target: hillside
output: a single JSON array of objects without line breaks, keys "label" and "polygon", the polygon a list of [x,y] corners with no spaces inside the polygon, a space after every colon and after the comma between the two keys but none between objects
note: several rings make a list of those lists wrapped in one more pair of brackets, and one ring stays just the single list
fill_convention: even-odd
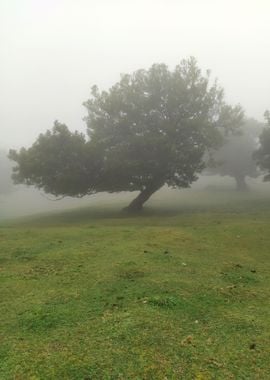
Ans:
[{"label": "hillside", "polygon": [[1,286],[0,337],[1,379],[205,379],[270,379],[269,356],[269,299],[270,295],[269,248],[270,201],[267,197],[248,195],[244,198],[237,194],[226,198],[225,194],[201,193],[181,203],[175,198],[162,205],[158,197],[154,208],[149,207],[141,216],[132,217],[121,213],[118,206],[89,208],[38,216],[2,224],[0,230],[0,276]]}]

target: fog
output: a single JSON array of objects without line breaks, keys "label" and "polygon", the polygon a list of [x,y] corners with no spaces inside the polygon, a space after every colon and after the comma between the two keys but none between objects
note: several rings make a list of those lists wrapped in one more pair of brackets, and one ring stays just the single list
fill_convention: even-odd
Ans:
[{"label": "fog", "polygon": [[[165,186],[151,197],[147,204],[148,209],[153,210],[165,209],[169,212],[177,212],[197,210],[207,211],[212,210],[224,210],[224,207],[230,211],[236,212],[247,206],[250,202],[260,199],[269,201],[269,184],[262,182],[262,178],[248,178],[247,182],[249,187],[249,191],[245,193],[240,193],[235,190],[235,182],[232,177],[227,176],[223,177],[216,175],[211,176],[203,175],[194,183],[190,189],[170,189]],[[134,197],[133,193],[124,192],[112,194],[101,193],[79,199],[75,198],[67,197],[61,200],[53,201],[53,197],[35,189],[22,186],[16,186],[13,192],[3,195],[0,194],[0,222],[3,220],[17,218],[39,214],[55,212],[61,212],[67,210],[86,208],[96,216],[97,211],[101,212],[105,211],[108,215],[110,210],[114,210],[114,212],[120,212]]]},{"label": "fog", "polygon": [[268,0],[249,1],[245,0],[188,0],[150,0],[144,1],[118,0],[112,1],[70,0],[3,0],[0,4],[0,58],[1,62],[0,79],[0,96],[1,100],[0,121],[1,136],[0,147],[15,148],[31,144],[40,133],[51,127],[55,118],[65,123],[72,129],[85,129],[82,117],[86,114],[82,104],[89,96],[91,85],[96,84],[101,88],[107,88],[119,79],[120,73],[133,71],[139,68],[146,68],[155,62],[164,62],[172,68],[182,59],[191,55],[197,57],[200,68],[211,69],[213,77],[217,77],[226,91],[227,102],[242,104],[247,115],[262,120],[264,111],[269,107],[270,77],[270,25],[269,21],[270,5]]},{"label": "fog", "polygon": [[[86,113],[82,103],[89,98],[91,85],[97,84],[101,89],[106,89],[119,79],[120,73],[131,72],[140,68],[147,68],[155,62],[165,62],[171,69],[184,58],[195,55],[202,70],[210,69],[213,75],[225,89],[226,101],[233,104],[240,103],[248,116],[263,122],[263,113],[269,107],[270,79],[270,25],[269,20],[270,4],[268,0],[247,1],[217,0],[168,0],[139,0],[135,2],[130,0],[101,1],[73,0],[3,0],[0,4],[0,58],[1,62],[0,77],[0,149],[18,148],[31,145],[40,133],[51,127],[56,119],[67,124],[73,130],[85,131],[84,117]],[[38,191],[16,186],[8,195],[0,195],[1,217],[12,217],[45,210],[79,206],[99,201],[107,203],[111,199],[118,201],[117,195],[109,197],[103,194],[81,200],[68,199],[57,203],[49,201]],[[203,179],[193,186],[196,190],[220,184],[220,178],[213,176],[205,183]],[[222,182],[224,186],[233,187],[233,180],[227,176]],[[265,188],[258,179],[253,179],[253,185]]]}]

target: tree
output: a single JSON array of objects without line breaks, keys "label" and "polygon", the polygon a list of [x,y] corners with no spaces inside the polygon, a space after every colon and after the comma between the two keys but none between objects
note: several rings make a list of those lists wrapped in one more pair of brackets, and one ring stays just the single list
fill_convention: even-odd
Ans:
[{"label": "tree", "polygon": [[22,183],[28,185],[33,185],[39,189],[43,189],[45,193],[49,193],[55,196],[66,196],[79,197],[96,191],[91,187],[95,182],[95,178],[96,174],[95,169],[98,163],[97,159],[98,155],[95,155],[95,163],[92,159],[92,144],[87,143],[84,135],[77,132],[73,133],[68,130],[67,126],[56,121],[51,131],[48,130],[45,134],[40,134],[36,142],[28,149],[22,148],[18,153],[14,150],[10,150],[9,155],[10,159],[14,160],[18,165],[13,168],[13,179],[15,183]]},{"label": "tree", "polygon": [[264,115],[268,125],[264,128],[259,138],[260,146],[254,154],[254,158],[256,161],[259,167],[266,173],[264,177],[264,181],[270,181],[270,112],[266,111]]},{"label": "tree", "polygon": [[7,153],[3,150],[0,150],[0,194],[7,194],[12,188],[12,183],[11,178],[12,170],[11,165],[7,157]]},{"label": "tree", "polygon": [[10,152],[10,156],[17,164],[13,177],[16,182],[33,185],[57,196],[79,196],[101,192],[139,191],[139,195],[130,204],[127,209],[131,211],[140,210],[151,195],[165,184],[172,187],[189,187],[204,167],[203,157],[206,150],[221,145],[224,131],[228,132],[238,127],[242,119],[243,113],[240,106],[232,107],[225,103],[223,89],[215,82],[210,85],[210,74],[203,75],[194,58],[183,61],[171,72],[165,64],[155,64],[148,70],[139,70],[130,75],[122,75],[120,81],[107,91],[100,92],[96,85],[92,87],[91,98],[84,103],[88,113],[86,118],[88,138],[76,132],[70,132],[66,126],[57,122],[52,130],[41,135],[31,148]]},{"label": "tree", "polygon": [[214,164],[213,167],[208,169],[213,174],[219,174],[222,176],[230,176],[234,178],[236,182],[236,190],[243,191],[249,190],[246,181],[246,176],[255,178],[259,175],[259,171],[257,170],[256,161],[254,160],[253,153],[257,146],[257,140],[262,128],[262,124],[253,119],[249,119],[244,122],[240,132],[226,137],[224,145],[212,155]]}]

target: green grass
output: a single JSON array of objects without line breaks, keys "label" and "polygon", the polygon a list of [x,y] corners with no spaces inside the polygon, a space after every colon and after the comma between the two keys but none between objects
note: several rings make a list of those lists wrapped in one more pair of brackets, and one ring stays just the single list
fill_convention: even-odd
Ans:
[{"label": "green grass", "polygon": [[227,199],[223,195],[199,193],[187,202],[174,199],[159,207],[160,198],[140,216],[132,217],[118,211],[119,204],[108,209],[91,208],[3,223],[0,230],[0,380],[45,379],[198,379],[269,379],[270,274],[269,268],[270,240],[269,230],[270,214],[270,198],[248,195],[243,198],[236,194]]}]

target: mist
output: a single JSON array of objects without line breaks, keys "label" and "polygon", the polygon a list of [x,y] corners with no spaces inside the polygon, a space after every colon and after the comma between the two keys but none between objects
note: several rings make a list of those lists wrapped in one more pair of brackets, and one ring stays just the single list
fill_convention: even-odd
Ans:
[{"label": "mist", "polygon": [[[270,4],[267,0],[251,1],[174,1],[113,1],[48,1],[1,1],[0,8],[0,36],[1,48],[0,95],[1,99],[0,122],[0,147],[6,154],[10,148],[29,147],[41,133],[52,127],[54,120],[64,122],[72,130],[87,131],[83,118],[87,112],[81,104],[89,98],[91,85],[97,84],[101,89],[107,89],[118,81],[121,73],[129,73],[141,68],[147,68],[156,62],[163,62],[171,68],[187,57],[195,56],[202,70],[210,69],[213,75],[225,89],[226,101],[234,104],[241,103],[247,117],[252,117],[262,124],[264,111],[269,107],[270,77],[269,20]],[[41,191],[11,184],[9,175],[7,180],[7,170],[11,171],[11,164],[5,161],[8,169],[1,168],[1,181],[7,183],[6,190],[1,195],[1,217],[12,217],[44,211],[63,209],[67,207],[83,207],[88,204],[116,202],[124,196],[100,194],[82,199],[69,198],[54,203]],[[222,178],[213,172],[211,177],[207,172],[191,188],[196,190],[211,187],[234,188],[233,177]],[[265,187],[260,177],[249,179],[257,189]],[[123,197],[133,197],[128,193]]]},{"label": "mist", "polygon": [[71,129],[85,131],[85,125],[82,119],[86,113],[82,104],[89,96],[91,86],[96,84],[102,89],[106,89],[117,81],[121,73],[131,72],[140,68],[147,68],[155,62],[163,62],[173,67],[182,59],[192,55],[196,57],[202,69],[209,69],[225,89],[227,102],[242,104],[248,117],[254,117],[262,122],[264,110],[269,106],[270,72],[269,36],[270,32],[269,19],[270,5],[267,0],[251,1],[220,1],[209,0],[202,2],[196,0],[188,1],[123,1],[69,1],[53,0],[45,1],[16,0],[0,2],[0,33],[1,51],[0,92],[1,102],[0,125],[1,133],[0,146],[8,149],[31,145],[40,133],[51,127],[56,119],[67,124]]},{"label": "mist", "polygon": [[[269,184],[264,182],[261,176],[257,178],[247,178],[247,183],[249,188],[248,192],[243,193],[236,191],[234,179],[230,176],[208,175],[200,175],[198,180],[194,182],[191,188],[178,190],[179,189],[171,189],[165,186],[153,196],[147,204],[150,210],[156,210],[157,212],[165,210],[172,214],[192,211],[196,210],[204,211],[224,209],[235,212],[247,207],[249,203],[261,199],[268,202],[270,201],[269,188]],[[0,194],[0,222],[6,220],[12,220],[16,218],[23,218],[38,214],[42,215],[63,212],[67,210],[89,210],[89,214],[95,216],[100,213],[110,215],[109,211],[117,213],[134,198],[134,194],[129,192],[122,192],[113,194],[101,193],[85,197],[80,199],[68,197],[56,201],[54,197],[50,196],[39,190],[21,185],[15,185],[8,193]]]}]

